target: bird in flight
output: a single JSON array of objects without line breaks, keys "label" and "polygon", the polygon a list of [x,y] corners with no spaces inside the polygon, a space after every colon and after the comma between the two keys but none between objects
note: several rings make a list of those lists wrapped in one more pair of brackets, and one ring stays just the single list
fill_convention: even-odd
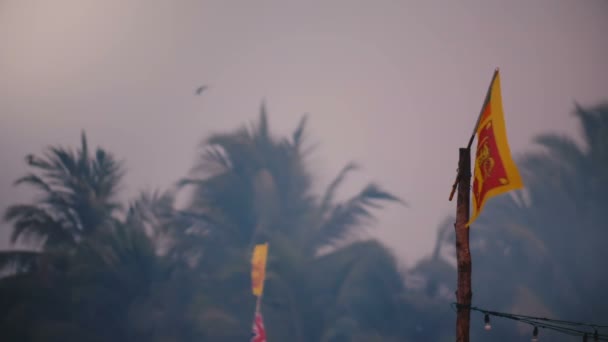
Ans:
[{"label": "bird in flight", "polygon": [[206,85],[201,85],[203,86],[198,87],[195,92],[196,95],[202,95],[200,94],[208,88]]}]

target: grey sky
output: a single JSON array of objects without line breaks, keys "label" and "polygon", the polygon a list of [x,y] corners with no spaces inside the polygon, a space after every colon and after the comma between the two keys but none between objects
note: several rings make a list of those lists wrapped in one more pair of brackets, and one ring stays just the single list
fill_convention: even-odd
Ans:
[{"label": "grey sky", "polygon": [[[288,134],[304,112],[310,113],[311,141],[322,143],[312,161],[320,181],[324,182],[350,159],[365,166],[346,190],[345,196],[369,180],[376,180],[410,202],[411,208],[392,207],[380,214],[381,220],[375,233],[409,265],[431,249],[437,225],[455,206],[446,200],[456,171],[457,149],[467,142],[495,66],[501,67],[504,106],[511,148],[515,155],[527,150],[535,133],[552,131],[576,134],[577,128],[570,114],[575,100],[586,106],[608,99],[608,0],[414,1],[162,1],[0,0],[0,208],[27,198],[27,193],[10,185],[24,170],[23,156],[52,143],[76,145],[81,127],[87,130],[91,144],[104,146],[127,161],[127,195],[148,187],[166,187],[187,172],[195,156],[195,147],[208,132],[228,130],[256,118],[261,100],[266,98],[273,131]],[[192,95],[195,88],[204,83],[212,86],[199,97]]]}]

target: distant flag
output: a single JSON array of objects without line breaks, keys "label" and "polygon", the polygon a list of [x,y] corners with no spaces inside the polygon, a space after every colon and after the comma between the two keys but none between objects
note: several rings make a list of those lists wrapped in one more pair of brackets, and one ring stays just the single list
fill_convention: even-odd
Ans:
[{"label": "distant flag", "polygon": [[523,183],[517,167],[512,158],[507,137],[502,102],[499,70],[496,69],[476,128],[477,142],[477,147],[474,170],[472,214],[467,226],[476,220],[488,199],[512,190],[523,188]]},{"label": "distant flag", "polygon": [[252,329],[252,335],[251,342],[267,342],[265,329],[264,327],[262,314],[260,312],[256,312],[254,321]]},{"label": "distant flag", "polygon": [[254,249],[251,262],[252,266],[251,276],[252,278],[252,292],[257,298],[255,316],[252,329],[253,336],[250,342],[266,342],[266,334],[261,311],[261,302],[264,286],[266,266],[268,254],[268,243],[264,243],[262,244],[257,244]]},{"label": "distant flag", "polygon": [[259,244],[255,246],[252,257],[252,269],[251,273],[252,281],[252,291],[254,295],[259,297],[263,294],[265,275],[265,271],[267,259],[268,249],[268,242],[263,244]]}]

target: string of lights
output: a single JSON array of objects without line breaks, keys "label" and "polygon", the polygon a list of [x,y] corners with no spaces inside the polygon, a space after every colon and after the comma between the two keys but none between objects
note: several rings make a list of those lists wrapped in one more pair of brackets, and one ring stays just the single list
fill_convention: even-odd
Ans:
[{"label": "string of lights", "polygon": [[472,311],[478,312],[484,315],[484,330],[492,330],[490,318],[491,316],[514,320],[523,323],[529,324],[532,328],[532,337],[531,341],[535,342],[539,341],[539,328],[544,329],[551,330],[568,335],[582,337],[583,342],[592,341],[608,341],[608,335],[600,333],[599,329],[603,329],[608,328],[608,325],[601,325],[590,323],[578,322],[552,319],[543,317],[537,317],[526,315],[521,315],[489,310],[472,306],[467,306],[456,303],[452,303],[452,308],[456,309],[468,307]]}]

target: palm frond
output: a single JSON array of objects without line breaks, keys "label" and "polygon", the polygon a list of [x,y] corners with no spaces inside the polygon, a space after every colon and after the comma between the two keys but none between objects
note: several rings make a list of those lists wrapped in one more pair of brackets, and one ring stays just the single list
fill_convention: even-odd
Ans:
[{"label": "palm frond", "polygon": [[372,201],[383,200],[387,201],[396,202],[405,206],[409,205],[405,201],[394,195],[389,192],[385,191],[375,184],[372,183],[365,188],[361,193],[361,197],[368,201],[368,205]]},{"label": "palm frond", "polygon": [[26,271],[32,269],[40,257],[41,253],[37,251],[27,250],[4,250],[0,252],[0,271],[16,272],[21,273],[19,272]]},{"label": "palm frond", "polygon": [[269,129],[268,118],[265,101],[262,101],[262,103],[260,109],[260,114],[259,123],[257,128],[257,132],[260,137],[264,139],[269,139]]},{"label": "palm frond", "polygon": [[97,197],[107,199],[111,199],[119,189],[119,185],[124,175],[124,171],[122,163],[117,161],[103,149],[97,149],[95,158],[92,162],[92,166],[91,185]]},{"label": "palm frond", "polygon": [[86,174],[90,174],[90,170],[89,166],[90,166],[88,146],[85,132],[83,130],[81,133],[81,147],[79,151],[77,152],[78,154],[78,167],[82,173]]},{"label": "palm frond", "polygon": [[53,191],[52,187],[48,184],[40,177],[39,176],[32,173],[29,174],[18,179],[14,182],[14,185],[18,185],[25,184],[31,185],[46,193],[52,193]]},{"label": "palm frond", "polygon": [[54,168],[47,174],[49,178],[55,179],[58,182],[57,185],[70,185],[70,187],[77,187],[81,185],[77,181],[79,177],[73,177],[79,174],[78,164],[76,155],[70,150],[59,147],[50,147],[47,156]]},{"label": "palm frond", "polygon": [[205,146],[201,155],[201,159],[193,169],[194,172],[204,175],[208,174],[212,175],[218,173],[225,172],[232,169],[233,166],[228,156],[222,148],[218,145],[212,145],[208,146]]},{"label": "palm frond", "polygon": [[324,221],[313,244],[318,248],[329,245],[333,245],[347,237],[356,229],[361,227],[373,221],[374,217],[369,209],[382,207],[378,202],[384,201],[404,203],[399,198],[383,190],[375,184],[369,184],[358,194],[349,200],[334,207],[329,214],[328,218]]},{"label": "palm frond", "polygon": [[348,173],[358,169],[360,167],[356,164],[352,162],[345,165],[339,173],[329,185],[326,190],[321,203],[321,215],[325,215],[326,212],[330,209],[336,192],[338,188],[342,183],[345,179]]},{"label": "palm frond", "polygon": [[540,135],[535,138],[535,142],[546,148],[551,156],[562,163],[564,167],[570,166],[574,167],[579,166],[585,167],[585,155],[572,139],[566,137],[553,134],[543,134],[545,135]]},{"label": "palm frond", "polygon": [[292,139],[294,146],[297,150],[299,150],[303,142],[305,136],[304,135],[306,126],[308,119],[308,115],[304,114],[306,115],[303,115],[295,130],[292,135]]},{"label": "palm frond", "polygon": [[161,192],[157,190],[155,191],[142,191],[135,200],[131,201],[129,205],[128,217],[136,218],[139,220],[146,221],[152,219],[153,216],[168,218],[172,215],[174,198],[172,193],[168,191],[166,192]]},{"label": "palm frond", "polygon": [[255,152],[253,139],[247,130],[243,128],[229,134],[216,134],[209,137],[205,142],[203,146],[203,155],[195,169],[200,169],[205,170],[205,168],[214,167],[226,171],[230,170],[238,172],[243,172],[243,168],[253,161],[255,163]]},{"label": "palm frond", "polygon": [[30,242],[40,242],[44,241],[46,245],[53,245],[62,241],[68,245],[74,242],[73,236],[74,232],[62,222],[57,220],[50,212],[37,206],[27,205],[13,205],[6,210],[5,215],[5,220],[13,223],[13,231],[11,235],[11,242],[16,243],[17,241]]},{"label": "palm frond", "polygon": [[587,141],[590,146],[597,146],[603,137],[599,133],[607,129],[606,125],[608,124],[608,105],[598,106],[595,108],[584,108],[578,105],[576,105],[575,115],[579,120],[583,130],[585,140]]}]

